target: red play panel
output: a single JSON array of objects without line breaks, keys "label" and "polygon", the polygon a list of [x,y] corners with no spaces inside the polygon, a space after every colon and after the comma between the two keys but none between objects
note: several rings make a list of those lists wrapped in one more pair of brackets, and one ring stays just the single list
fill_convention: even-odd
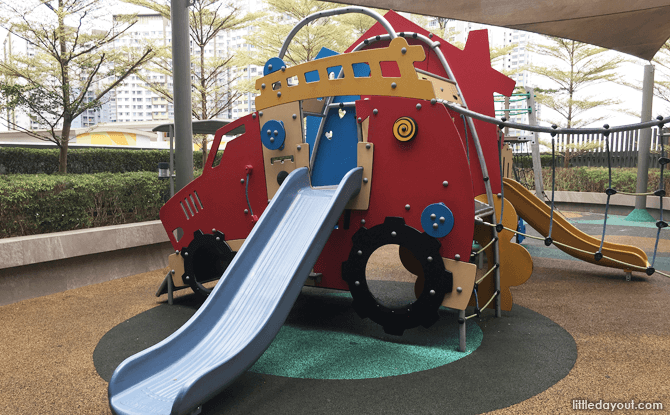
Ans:
[{"label": "red play panel", "polygon": [[[160,212],[160,218],[167,232],[173,246],[177,251],[188,245],[193,239],[193,233],[197,230],[201,230],[205,233],[211,233],[213,228],[223,232],[226,240],[243,239],[247,237],[253,227],[254,223],[250,212],[244,213],[248,209],[245,193],[247,171],[251,170],[248,186],[250,204],[254,214],[259,218],[267,206],[267,196],[259,124],[256,114],[250,114],[227,125],[217,131],[203,174],[178,192],[163,207]],[[245,132],[228,143],[219,164],[212,167],[221,139],[225,134],[244,124]],[[185,234],[178,242],[172,232],[179,227]]]}]

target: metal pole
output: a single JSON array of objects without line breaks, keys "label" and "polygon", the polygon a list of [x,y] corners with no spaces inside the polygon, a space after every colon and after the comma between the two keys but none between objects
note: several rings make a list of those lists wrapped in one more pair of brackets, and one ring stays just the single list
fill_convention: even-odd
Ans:
[{"label": "metal pole", "polygon": [[[542,177],[541,159],[539,149],[539,138],[537,132],[533,132],[533,140],[531,144],[532,158],[536,195],[540,200],[544,200],[543,194],[544,192]],[[534,96],[534,89],[530,87],[525,87],[527,94],[528,92],[527,104],[530,109],[529,116],[529,125],[535,126],[537,125],[536,112],[536,106]]]},{"label": "metal pole", "polygon": [[[647,128],[640,131],[638,146],[638,164],[636,193],[647,193],[649,162],[649,158],[651,142],[651,128]],[[654,77],[654,69],[653,65],[645,65],[644,69],[644,73],[642,97],[641,122],[651,121],[653,95]],[[646,196],[636,196],[635,203],[635,209],[646,209]]]},{"label": "metal pole", "polygon": [[173,197],[175,192],[174,183],[174,151],[173,153],[174,145],[174,124],[170,124],[168,134],[170,142],[169,155],[169,166],[170,164],[169,172],[170,178],[169,176],[170,184],[170,197]]},{"label": "metal pole", "polygon": [[[510,113],[509,109],[510,107],[510,98],[505,96],[504,99],[504,109],[508,111],[504,111],[504,117],[506,117],[509,121],[510,117],[509,115]],[[509,127],[505,127],[504,130],[504,134],[506,137],[509,136]]]},{"label": "metal pole", "polygon": [[459,325],[459,351],[464,353],[467,349],[466,338],[466,327],[465,310],[459,310],[459,319],[458,317]]},{"label": "metal pole", "polygon": [[188,12],[189,0],[172,0],[171,11],[172,35],[173,88],[175,152],[176,188],[177,192],[193,180],[193,155],[191,113],[190,47],[189,26],[189,17]]}]

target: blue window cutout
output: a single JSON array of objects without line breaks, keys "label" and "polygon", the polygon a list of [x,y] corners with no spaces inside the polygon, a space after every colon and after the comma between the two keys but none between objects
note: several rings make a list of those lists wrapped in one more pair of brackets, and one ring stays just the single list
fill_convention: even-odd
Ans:
[{"label": "blue window cutout", "polygon": [[343,66],[339,65],[338,66],[328,67],[327,70],[328,75],[329,79],[333,79],[342,78],[344,77],[344,74],[340,75],[342,71],[342,67]]},{"label": "blue window cutout", "polygon": [[321,79],[320,78],[318,70],[314,70],[314,71],[307,72],[304,74],[306,83],[317,82]]},{"label": "blue window cutout", "polygon": [[361,63],[356,63],[352,64],[352,68],[354,73],[354,77],[358,78],[361,77],[369,77],[371,76],[371,72],[370,67],[368,63],[363,62]]}]

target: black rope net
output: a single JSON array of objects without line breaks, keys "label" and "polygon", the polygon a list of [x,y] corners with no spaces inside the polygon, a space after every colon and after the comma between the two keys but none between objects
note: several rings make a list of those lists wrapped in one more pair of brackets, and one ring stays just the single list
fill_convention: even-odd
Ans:
[{"label": "black rope net", "polygon": [[[499,120],[481,115],[459,107],[453,104],[443,101],[442,103],[449,108],[468,116],[498,125],[499,129],[499,149],[501,148],[502,128],[507,127],[530,131],[547,132],[552,136],[552,159],[551,200],[545,195],[551,205],[549,231],[547,237],[542,238],[505,227],[502,223],[502,208],[500,218],[494,218],[494,223],[489,223],[479,218],[475,218],[478,223],[495,228],[499,233],[504,229],[522,236],[543,241],[546,246],[556,245],[593,256],[596,262],[605,259],[625,266],[632,270],[644,272],[650,276],[656,273],[670,278],[670,274],[654,269],[658,251],[658,246],[662,230],[668,227],[668,223],[663,219],[663,198],[666,194],[663,177],[665,165],[670,163],[670,159],[665,156],[664,140],[660,140],[661,152],[658,162],[660,166],[660,173],[659,188],[653,192],[639,193],[621,192],[612,187],[612,173],[611,152],[608,137],[613,130],[620,131],[627,131],[658,126],[660,130],[670,119],[658,116],[656,121],[612,128],[606,124],[600,129],[559,129],[555,124],[551,129],[507,122],[505,118]],[[602,134],[605,143],[608,163],[608,187],[604,192],[607,196],[600,245],[596,252],[588,252],[552,239],[555,205],[554,197],[556,184],[555,175],[555,137],[559,134],[580,134],[585,132]],[[645,268],[606,256],[602,252],[603,246],[607,233],[607,222],[609,214],[610,198],[617,193],[637,196],[642,195],[659,197],[660,218],[656,223],[657,230],[651,262]],[[532,188],[529,176],[534,169],[526,167],[529,162],[521,155],[513,160],[520,166],[513,169],[516,180],[528,189]],[[485,306],[480,309],[477,293],[475,292],[476,303],[476,313],[470,317],[478,315]],[[475,285],[475,291],[479,282],[488,276],[491,271],[499,265],[495,264]],[[482,249],[472,255],[480,254],[486,248]],[[504,189],[501,173],[501,189]],[[504,192],[501,197],[504,201]]]}]

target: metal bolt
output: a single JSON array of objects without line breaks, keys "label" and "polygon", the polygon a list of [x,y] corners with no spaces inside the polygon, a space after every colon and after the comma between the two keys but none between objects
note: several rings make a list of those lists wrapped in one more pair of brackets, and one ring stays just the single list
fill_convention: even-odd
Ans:
[{"label": "metal bolt", "polygon": [[360,286],[360,281],[355,281],[354,285],[356,286]]},{"label": "metal bolt", "polygon": [[257,113],[253,113],[252,116],[253,119],[255,119],[257,115],[255,114]]},{"label": "metal bolt", "polygon": [[216,239],[215,237],[216,241],[220,241],[220,237],[216,237]]},{"label": "metal bolt", "polygon": [[406,203],[405,208],[408,212],[409,211],[411,207],[408,203],[407,205]]},{"label": "metal bolt", "polygon": [[278,91],[277,94],[278,97],[281,97],[281,91]]},{"label": "metal bolt", "polygon": [[434,223],[433,226],[434,229],[438,229],[439,225],[436,223]]},{"label": "metal bolt", "polygon": [[368,178],[363,178],[363,181],[366,185],[368,182]]},{"label": "metal bolt", "polygon": [[455,256],[455,260],[460,261],[460,254],[456,254]]},{"label": "metal bolt", "polygon": [[362,118],[360,117],[357,118],[358,123],[361,123],[362,122]]},{"label": "metal bolt", "polygon": [[259,116],[263,116],[263,111],[259,111]]},{"label": "metal bolt", "polygon": [[286,70],[286,66],[282,66],[281,68],[282,72]]},{"label": "metal bolt", "polygon": [[397,235],[398,234],[394,231],[392,231],[391,234],[392,237],[396,237]]},{"label": "metal bolt", "polygon": [[268,129],[266,132],[269,137],[272,133],[272,131]]},{"label": "metal bolt", "polygon": [[436,214],[431,214],[430,216],[431,220],[435,220],[436,218]]},{"label": "metal bolt", "polygon": [[190,281],[190,276],[185,276],[184,279],[188,281],[189,279]]},{"label": "metal bolt", "polygon": [[406,54],[407,50],[404,46],[401,50],[402,55],[403,54]]},{"label": "metal bolt", "polygon": [[246,183],[245,182],[245,179],[241,179],[240,182],[242,184]]},{"label": "metal bolt", "polygon": [[439,219],[441,223],[445,223],[445,219],[446,220],[444,217],[440,217]]},{"label": "metal bolt", "polygon": [[370,149],[371,148],[371,144],[367,143],[369,144],[366,144],[366,149]]},{"label": "metal bolt", "polygon": [[463,291],[462,287],[457,287],[456,291],[459,293],[461,293]]},{"label": "metal bolt", "polygon": [[176,254],[180,254],[180,251],[178,250],[175,251]]},{"label": "metal bolt", "polygon": [[433,99],[430,100],[432,101],[430,101],[432,105],[434,105],[438,102],[437,101],[434,97]]},{"label": "metal bolt", "polygon": [[422,106],[421,104],[416,104],[416,109],[419,110],[423,107]]},{"label": "metal bolt", "polygon": [[501,198],[503,196],[501,195],[503,194],[499,193],[498,192],[497,197]]},{"label": "metal bolt", "polygon": [[188,256],[188,252],[184,252],[183,255],[184,256]]},{"label": "metal bolt", "polygon": [[433,258],[430,256],[428,256],[427,259],[428,262],[432,262]]},{"label": "metal bolt", "polygon": [[292,116],[293,119],[296,119],[297,117],[296,113],[295,115],[294,113]]},{"label": "metal bolt", "polygon": [[358,250],[357,253],[357,255],[361,256],[363,253],[361,250]]},{"label": "metal bolt", "polygon": [[431,295],[435,295],[435,290],[430,290],[429,293]]},{"label": "metal bolt", "polygon": [[298,151],[302,150],[301,149],[301,145],[298,145],[297,148]]},{"label": "metal bolt", "polygon": [[361,219],[360,223],[363,225],[365,225],[366,222],[365,219]]},{"label": "metal bolt", "polygon": [[173,275],[175,274],[175,270],[173,269],[169,272]]},{"label": "metal bolt", "polygon": [[374,108],[376,109],[373,109],[373,114],[376,115],[378,114],[378,109]]},{"label": "metal bolt", "polygon": [[269,64],[268,67],[269,70],[272,70],[273,69],[273,65],[271,64]]},{"label": "metal bolt", "polygon": [[261,88],[264,89],[266,88],[266,84],[264,83],[262,83]]},{"label": "metal bolt", "polygon": [[214,228],[212,228],[212,233],[215,233],[216,231],[216,229]]},{"label": "metal bolt", "polygon": [[278,130],[274,130],[273,133],[275,136],[278,136],[278,132],[279,134]]},{"label": "metal bolt", "polygon": [[391,85],[391,86],[394,90],[397,86],[397,85],[394,81]]},{"label": "metal bolt", "polygon": [[448,181],[443,181],[443,183],[442,183],[444,187],[447,187],[448,185]]},{"label": "metal bolt", "polygon": [[249,210],[248,212],[248,209],[244,209],[244,214],[248,214]]},{"label": "metal bolt", "polygon": [[271,136],[270,141],[272,144],[275,140],[275,138],[273,137],[272,138]]}]

